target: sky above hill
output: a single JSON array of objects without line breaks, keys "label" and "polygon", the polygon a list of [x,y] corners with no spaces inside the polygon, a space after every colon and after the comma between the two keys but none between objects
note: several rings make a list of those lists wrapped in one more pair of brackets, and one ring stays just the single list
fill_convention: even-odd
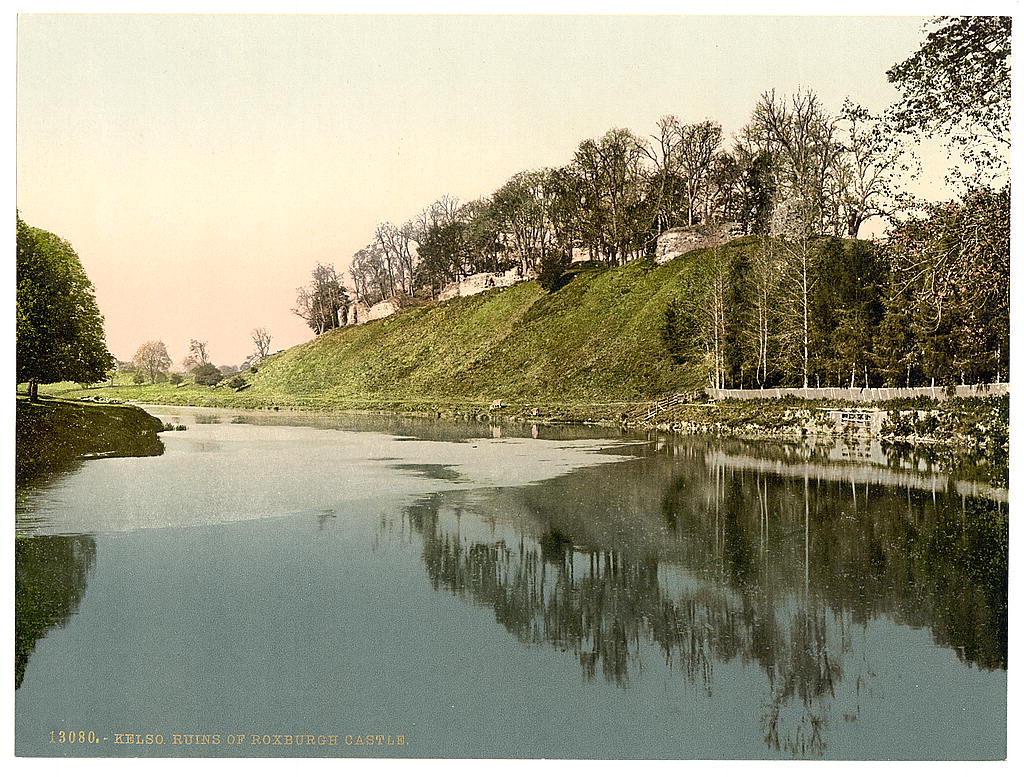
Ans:
[{"label": "sky above hill", "polygon": [[303,342],[313,335],[290,308],[317,261],[343,268],[383,220],[401,223],[445,193],[466,201],[490,194],[517,171],[567,163],[579,142],[618,126],[651,135],[660,116],[674,113],[686,122],[715,118],[730,135],[746,123],[761,92],[813,88],[829,110],[838,111],[845,96],[878,111],[898,97],[884,71],[913,53],[923,38],[920,17],[815,17],[177,16],[22,15],[18,27],[17,204],[24,221],[70,240],[96,287],[111,350],[127,360],[144,340],[163,339],[177,364],[186,354],[190,338],[207,340],[214,364],[239,364],[252,350],[249,334],[256,326],[271,330],[274,350]]}]

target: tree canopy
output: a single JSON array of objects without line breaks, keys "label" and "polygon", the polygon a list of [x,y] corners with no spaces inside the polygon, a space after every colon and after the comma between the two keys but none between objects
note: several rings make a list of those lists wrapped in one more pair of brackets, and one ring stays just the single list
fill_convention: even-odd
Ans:
[{"label": "tree canopy", "polygon": [[67,241],[49,232],[30,226],[17,217],[17,382],[28,382],[34,397],[37,384],[68,380],[85,383],[102,380],[114,366],[115,360],[106,347],[102,317],[96,303],[92,284],[88,278],[75,251]]},{"label": "tree canopy", "polygon": [[170,367],[171,361],[163,341],[149,341],[140,346],[133,359],[133,364],[142,372],[148,373],[151,383],[155,383],[157,375]]},{"label": "tree canopy", "polygon": [[1011,17],[1002,16],[966,16],[962,17],[939,17],[932,22],[935,26],[917,52],[888,71],[887,78],[903,92],[902,100],[892,110],[897,129],[927,135],[944,134],[967,160],[975,162],[982,168],[999,172],[1007,162],[1005,155],[1010,145],[1010,94]]},{"label": "tree canopy", "polygon": [[308,288],[304,287],[297,290],[296,308],[292,311],[305,321],[317,335],[338,327],[344,323],[349,304],[349,299],[338,274],[333,265],[318,263],[312,274],[312,282]]}]

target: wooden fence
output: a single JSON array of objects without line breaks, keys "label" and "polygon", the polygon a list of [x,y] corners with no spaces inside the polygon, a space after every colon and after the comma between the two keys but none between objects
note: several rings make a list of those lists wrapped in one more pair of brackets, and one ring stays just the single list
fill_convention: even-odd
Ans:
[{"label": "wooden fence", "polygon": [[907,398],[930,397],[940,400],[953,396],[960,397],[974,397],[997,396],[1009,394],[1010,383],[979,384],[961,385],[953,387],[954,393],[950,394],[949,387],[877,388],[786,388],[760,389],[720,389],[708,388],[704,390],[712,400],[730,399],[757,399],[793,397],[805,399],[822,399],[865,402]]}]

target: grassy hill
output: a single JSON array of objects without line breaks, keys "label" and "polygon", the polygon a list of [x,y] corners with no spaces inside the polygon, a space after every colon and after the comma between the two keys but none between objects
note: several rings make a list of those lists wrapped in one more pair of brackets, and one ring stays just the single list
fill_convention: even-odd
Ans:
[{"label": "grassy hill", "polygon": [[[704,375],[690,375],[669,357],[660,336],[665,310],[672,298],[695,293],[712,251],[698,250],[660,266],[644,260],[613,268],[594,267],[574,270],[570,281],[554,293],[546,293],[536,281],[417,308],[362,325],[334,330],[264,360],[256,374],[244,373],[251,385],[242,391],[162,384],[90,389],[80,393],[109,394],[136,401],[245,407],[278,406],[320,408],[436,410],[484,406],[497,399],[510,407],[579,408],[591,405],[632,405],[677,389],[703,386]],[[722,248],[727,252],[745,252],[756,242],[755,238],[741,238]]]}]

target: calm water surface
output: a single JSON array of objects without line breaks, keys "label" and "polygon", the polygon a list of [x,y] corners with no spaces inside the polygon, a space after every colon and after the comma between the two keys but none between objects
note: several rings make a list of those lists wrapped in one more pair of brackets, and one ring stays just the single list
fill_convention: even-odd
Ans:
[{"label": "calm water surface", "polygon": [[[532,429],[161,408],[154,413],[189,430],[163,434],[163,456],[89,461],[20,490],[17,502],[16,750],[19,755],[706,758],[824,757],[828,758],[993,759],[1006,754],[1007,510],[1004,493],[920,471],[879,467],[872,454],[688,438],[622,438],[600,430]],[[52,743],[61,730],[95,732],[96,743]],[[403,737],[404,745],[357,745],[366,736]],[[163,737],[164,744],[126,744],[129,735]]]}]

